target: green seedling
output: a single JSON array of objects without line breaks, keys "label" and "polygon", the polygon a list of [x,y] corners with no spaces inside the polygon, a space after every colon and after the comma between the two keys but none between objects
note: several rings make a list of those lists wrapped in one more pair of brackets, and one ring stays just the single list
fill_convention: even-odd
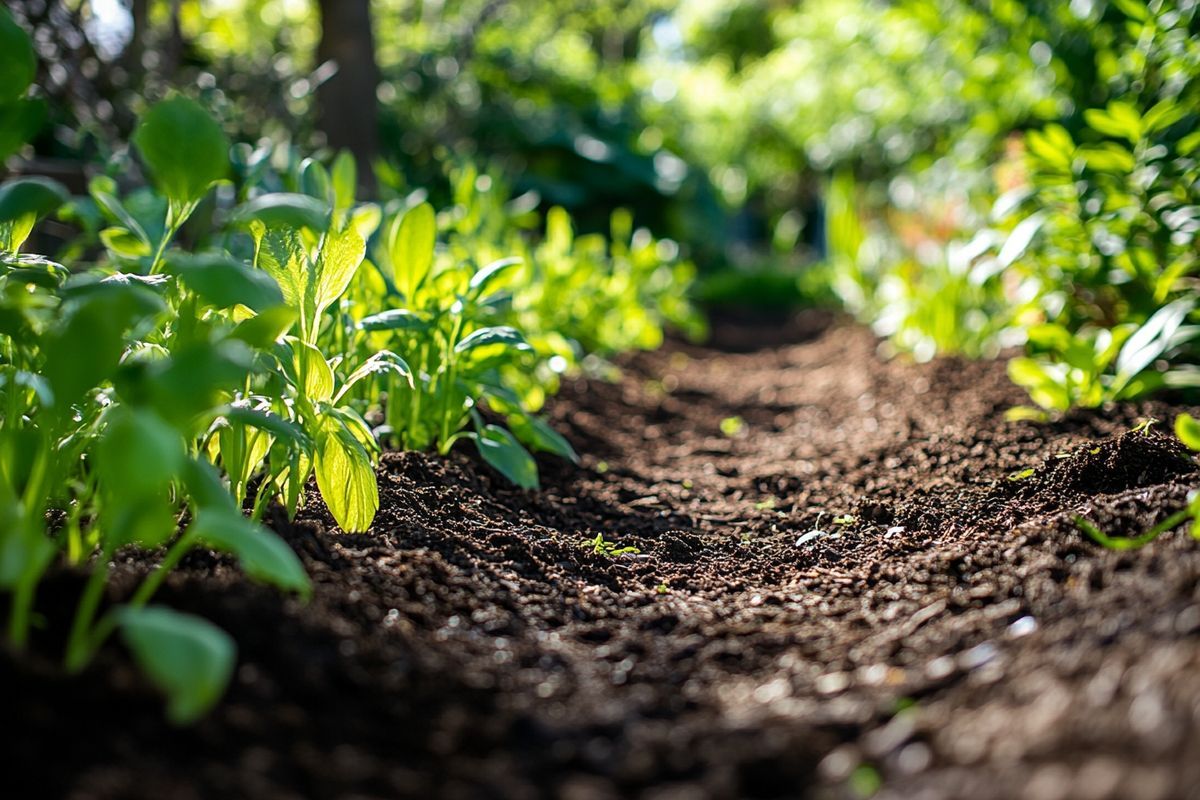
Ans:
[{"label": "green seedling", "polygon": [[640,549],[634,546],[619,546],[615,543],[605,539],[602,532],[596,535],[594,539],[588,540],[584,546],[590,547],[595,554],[604,556],[610,558],[616,558],[625,555],[636,555],[641,553]]}]

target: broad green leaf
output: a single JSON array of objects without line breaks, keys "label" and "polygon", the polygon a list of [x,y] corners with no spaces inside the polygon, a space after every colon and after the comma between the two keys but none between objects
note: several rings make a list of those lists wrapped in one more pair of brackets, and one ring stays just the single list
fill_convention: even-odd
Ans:
[{"label": "broad green leaf", "polygon": [[245,319],[236,326],[230,336],[247,344],[256,349],[266,349],[279,340],[290,330],[297,320],[299,314],[295,309],[287,307],[277,307],[267,309],[252,317]]},{"label": "broad green leaf", "polygon": [[201,508],[188,532],[210,548],[234,555],[247,575],[254,579],[288,591],[295,591],[307,598],[311,593],[311,584],[300,560],[288,545],[273,532],[247,518],[237,511],[224,508]]},{"label": "broad green leaf", "polygon": [[332,202],[333,199],[329,173],[319,161],[312,157],[302,160],[300,167],[300,187],[303,192],[308,195],[326,202]]},{"label": "broad green leaf", "polygon": [[354,533],[368,530],[379,506],[378,488],[374,468],[369,454],[357,437],[337,418],[331,415],[323,418],[321,430],[317,438],[314,465],[317,482],[322,497],[337,523],[344,531]]},{"label": "broad green leaf", "polygon": [[371,376],[387,374],[394,374],[404,378],[410,388],[414,387],[412,370],[404,359],[389,351],[384,350],[376,353],[369,358],[348,377],[334,399],[335,403],[340,402],[341,398],[357,383]]},{"label": "broad green leaf", "polygon": [[181,471],[186,454],[183,438],[175,429],[153,412],[141,409],[135,412],[126,408],[120,408],[112,414],[96,446],[94,457],[97,473],[105,485],[123,494],[138,496],[159,492]]},{"label": "broad green leaf", "polygon": [[350,209],[354,204],[357,191],[357,167],[354,157],[349,151],[342,150],[334,160],[331,170],[330,179],[335,208],[341,212]]},{"label": "broad green leaf", "polygon": [[8,10],[0,7],[0,105],[5,105],[22,97],[35,78],[37,62],[32,42],[25,30],[18,25]]},{"label": "broad green leaf", "polygon": [[334,376],[331,368],[319,349],[314,346],[297,340],[293,345],[295,371],[303,384],[301,388],[310,402],[326,402],[332,397],[334,388]]},{"label": "broad green leaf", "polygon": [[283,305],[284,299],[278,284],[265,270],[255,270],[229,255],[222,253],[191,254],[175,253],[167,259],[166,272],[179,276],[187,287],[198,294],[206,303],[221,308],[232,308],[238,305],[244,305],[256,311]]},{"label": "broad green leaf", "polygon": [[24,98],[0,106],[0,163],[17,151],[43,127],[47,116],[47,103],[40,98]]},{"label": "broad green leaf", "polygon": [[242,384],[254,366],[254,354],[243,342],[232,340],[210,343],[204,339],[178,346],[167,358],[155,360],[143,375],[148,399],[162,416],[181,426],[188,426],[193,418],[216,406],[224,396]]},{"label": "broad green leaf", "polygon": [[478,329],[459,342],[454,348],[456,352],[463,353],[484,346],[498,344],[521,350],[529,350],[531,347],[520,332],[510,326],[497,326]]},{"label": "broad green leaf", "polygon": [[90,293],[73,302],[66,320],[47,336],[45,347],[45,366],[42,372],[53,390],[58,414],[63,414],[88,391],[111,377],[125,348],[125,331],[166,307],[151,290],[135,285],[89,286]]},{"label": "broad green leaf", "polygon": [[308,437],[300,426],[264,408],[254,408],[239,404],[225,407],[219,410],[219,414],[231,422],[255,428],[269,433],[273,436],[293,445],[305,447],[308,443]]},{"label": "broad green leaf", "polygon": [[326,231],[329,225],[331,209],[327,202],[305,194],[291,193],[273,193],[260,196],[238,207],[229,219],[233,224],[248,226],[255,221],[270,229],[287,229],[296,230],[305,228],[318,233]]},{"label": "broad green leaf", "polygon": [[1114,384],[1114,391],[1119,391],[1123,385],[1147,368],[1166,351],[1174,335],[1195,306],[1195,301],[1185,297],[1161,308],[1124,342],[1116,359],[1117,378]]},{"label": "broad green leaf", "polygon": [[229,169],[229,144],[219,124],[196,102],[181,95],[157,103],[142,116],[133,141],[160,191],[173,201],[182,205],[194,204],[203,198],[212,184],[227,177]]},{"label": "broad green leaf", "polygon": [[284,227],[272,228],[256,221],[251,227],[256,243],[254,264],[273,278],[282,291],[286,304],[303,316],[308,289],[313,278],[313,269],[308,257],[307,252],[298,230]]},{"label": "broad green leaf", "polygon": [[66,188],[54,180],[34,177],[8,181],[0,187],[0,231],[8,229],[8,236],[0,236],[0,249],[12,252],[18,251],[38,220],[56,210],[70,198]]},{"label": "broad green leaf", "polygon": [[1200,421],[1188,414],[1184,413],[1177,416],[1175,422],[1175,431],[1177,436],[1186,446],[1195,451],[1200,451]]},{"label": "broad green leaf", "polygon": [[96,525],[103,539],[111,549],[133,544],[145,549],[154,549],[166,544],[177,532],[176,514],[178,507],[165,490],[149,494],[138,495],[122,490],[118,487],[103,487],[106,498]]},{"label": "broad green leaf", "polygon": [[509,427],[518,439],[534,449],[554,454],[578,464],[580,458],[570,443],[541,417],[522,414],[514,414],[508,417]]},{"label": "broad green leaf", "polygon": [[360,321],[358,326],[361,330],[368,331],[400,330],[421,331],[428,330],[432,324],[416,312],[405,309],[393,309],[369,316]]},{"label": "broad green leaf", "polygon": [[414,294],[426,278],[432,266],[436,239],[436,216],[432,207],[427,203],[420,203],[392,221],[387,240],[387,252],[393,273],[391,277],[396,287],[410,303]]},{"label": "broad green leaf", "polygon": [[151,606],[142,608],[127,607],[121,610],[118,618],[122,636],[141,668],[167,697],[167,715],[176,724],[190,723],[204,715],[223,695],[234,668],[236,653],[235,642],[224,632],[206,620],[160,607]]},{"label": "broad green leaf", "polygon": [[111,227],[103,230],[99,233],[101,241],[110,252],[119,258],[134,260],[150,256],[153,251],[150,244],[128,229],[120,227]]},{"label": "broad green leaf", "polygon": [[331,233],[326,236],[318,259],[315,289],[315,312],[318,316],[344,293],[366,254],[366,242],[353,227],[349,227],[339,233]]},{"label": "broad green leaf", "polygon": [[204,459],[189,457],[183,464],[181,475],[191,500],[197,507],[210,509],[223,508],[233,512],[238,510],[216,466]]},{"label": "broad green leaf", "polygon": [[468,287],[470,294],[474,297],[478,297],[486,293],[489,289],[502,275],[523,263],[522,259],[518,257],[511,257],[492,262],[481,269],[470,279]]},{"label": "broad green leaf", "polygon": [[511,482],[524,489],[537,489],[539,485],[537,466],[533,458],[508,430],[496,425],[487,425],[478,431],[475,438],[479,451],[484,460]]}]

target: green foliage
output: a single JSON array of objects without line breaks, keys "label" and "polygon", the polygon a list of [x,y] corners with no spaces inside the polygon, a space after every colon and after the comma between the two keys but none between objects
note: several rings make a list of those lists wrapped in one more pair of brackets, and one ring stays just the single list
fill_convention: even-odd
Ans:
[{"label": "green foliage", "polygon": [[[506,203],[472,196],[464,185],[460,203],[440,214],[420,201],[383,207],[356,200],[357,164],[342,153],[328,167],[314,159],[272,159],[270,150],[233,159],[221,126],[196,102],[176,96],[148,108],[133,139],[153,186],[133,188],[115,172],[92,178],[86,199],[73,199],[55,182],[27,177],[0,185],[0,589],[10,596],[7,637],[13,648],[27,646],[39,581],[57,560],[91,570],[66,637],[65,666],[79,672],[117,631],[149,678],[167,695],[168,716],[179,723],[194,721],[220,698],[235,662],[234,643],[206,622],[150,605],[158,588],[185,555],[198,547],[227,553],[250,578],[305,598],[312,590],[301,561],[284,541],[259,523],[272,501],[294,516],[315,484],[334,521],[344,531],[368,531],[380,504],[375,466],[382,442],[448,453],[457,441],[469,441],[504,478],[527,490],[539,486],[533,449],[577,461],[571,445],[536,413],[563,373],[587,361],[590,346],[609,356],[631,346],[656,346],[666,320],[691,314],[681,298],[692,273],[655,241],[618,225],[619,242],[591,239],[586,249],[554,250],[555,295],[539,284],[544,244],[529,241]],[[63,264],[21,251],[40,220],[54,215],[91,220]],[[113,607],[102,607],[110,565],[119,550],[161,552],[160,564]],[[585,292],[600,317],[577,305],[560,315],[575,290]],[[232,175],[232,191],[209,193]],[[0,38],[11,34],[2,16]]]},{"label": "green foliage", "polygon": [[17,24],[8,10],[0,7],[0,163],[17,150],[41,127],[46,113],[45,104],[39,99],[25,97],[27,92],[34,79],[37,65],[33,45],[25,31]]}]

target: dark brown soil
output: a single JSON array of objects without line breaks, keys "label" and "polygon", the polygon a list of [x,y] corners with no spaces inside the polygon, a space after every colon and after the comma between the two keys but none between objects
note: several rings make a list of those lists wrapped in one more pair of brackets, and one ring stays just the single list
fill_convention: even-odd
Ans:
[{"label": "dark brown soil", "polygon": [[[1200,474],[1168,430],[1179,408],[1157,403],[1080,412],[1048,425],[1004,422],[1004,410],[1022,400],[998,364],[945,360],[921,366],[879,360],[874,339],[863,330],[807,316],[777,331],[726,326],[708,349],[679,345],[631,360],[619,385],[583,380],[567,387],[550,412],[584,455],[582,468],[543,459],[544,491],[517,492],[468,455],[388,454],[379,469],[384,508],[369,535],[340,535],[315,498],[295,525],[275,522],[307,564],[317,589],[308,606],[247,582],[224,560],[194,557],[161,593],[161,602],[211,618],[235,635],[241,661],[228,697],[210,717],[190,729],[164,723],[160,703],[114,643],[83,678],[65,678],[47,657],[0,655],[0,701],[8,733],[0,750],[6,797],[146,798],[327,797],[380,798],[858,798],[1200,798],[1200,545],[1180,529],[1135,552],[1105,551],[1074,529],[1081,513],[1112,535],[1135,535],[1184,505]],[[78,575],[56,574],[37,599],[51,626],[63,626],[80,585]],[[118,597],[147,566],[132,558],[119,564]],[[588,544],[597,535],[641,553],[607,557]],[[1147,415],[1165,420],[1148,433],[1127,431]]]}]

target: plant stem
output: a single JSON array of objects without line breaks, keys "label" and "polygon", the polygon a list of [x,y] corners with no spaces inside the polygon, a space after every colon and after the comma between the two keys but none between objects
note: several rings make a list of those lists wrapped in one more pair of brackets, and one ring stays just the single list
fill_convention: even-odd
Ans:
[{"label": "plant stem", "polygon": [[22,650],[26,646],[31,625],[33,599],[37,584],[37,576],[23,576],[15,588],[10,611],[8,637],[10,645],[17,650]]},{"label": "plant stem", "polygon": [[140,607],[145,605],[157,590],[170,572],[195,544],[195,538],[185,531],[170,548],[155,571],[145,578],[127,604],[132,607]]},{"label": "plant stem", "polygon": [[93,651],[90,646],[89,628],[98,608],[108,576],[109,564],[113,551],[112,546],[104,545],[89,578],[77,609],[70,633],[65,658],[65,665],[68,671],[76,674],[85,667],[90,659]]}]

